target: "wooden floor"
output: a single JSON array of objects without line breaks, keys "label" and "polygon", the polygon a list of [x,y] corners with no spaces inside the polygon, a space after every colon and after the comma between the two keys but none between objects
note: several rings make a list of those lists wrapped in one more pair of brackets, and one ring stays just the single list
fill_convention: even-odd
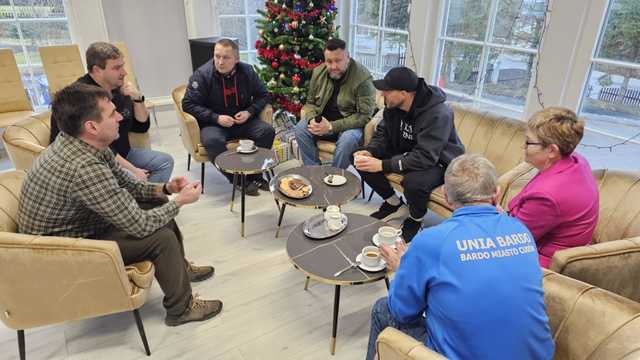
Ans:
[{"label": "wooden floor", "polygon": [[[263,193],[258,197],[247,197],[246,239],[240,237],[240,219],[238,203],[233,214],[229,210],[231,186],[209,163],[206,167],[205,193],[197,203],[183,207],[177,218],[185,237],[187,257],[199,264],[213,264],[216,268],[215,278],[194,285],[194,291],[206,299],[217,298],[224,302],[223,312],[212,320],[175,327],[164,326],[161,289],[154,283],[149,300],[140,310],[154,359],[207,359],[230,360],[272,359],[364,359],[368,335],[370,307],[376,299],[386,294],[384,282],[365,285],[342,287],[336,356],[329,354],[334,286],[311,282],[308,292],[303,290],[305,277],[290,264],[285,249],[286,237],[295,225],[315,214],[318,210],[287,208],[280,237],[275,239],[277,208],[270,193]],[[132,315],[124,313],[29,330],[26,331],[27,359],[113,359],[122,360],[146,358]],[[158,113],[159,127],[151,125],[152,148],[171,153],[176,161],[174,175],[186,174],[191,180],[200,180],[200,165],[193,162],[190,173],[186,169],[186,153],[179,137],[174,110],[169,108]],[[17,342],[15,332],[0,325],[0,359],[18,359]],[[366,214],[376,210],[380,200],[375,196],[371,203],[358,199],[345,206],[344,211]],[[391,223],[399,226],[399,219]]]}]

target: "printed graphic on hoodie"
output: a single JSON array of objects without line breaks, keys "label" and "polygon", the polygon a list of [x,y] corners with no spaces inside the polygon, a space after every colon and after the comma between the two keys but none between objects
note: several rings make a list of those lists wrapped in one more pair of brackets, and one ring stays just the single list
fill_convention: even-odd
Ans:
[{"label": "printed graphic on hoodie", "polygon": [[402,119],[401,122],[400,126],[402,137],[403,138],[407,140],[412,141],[414,140],[413,133],[413,126],[405,121],[406,120]]}]

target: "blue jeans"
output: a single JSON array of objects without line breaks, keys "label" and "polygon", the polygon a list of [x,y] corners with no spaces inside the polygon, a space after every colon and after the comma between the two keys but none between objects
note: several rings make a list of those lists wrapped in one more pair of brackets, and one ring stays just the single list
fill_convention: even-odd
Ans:
[{"label": "blue jeans", "polygon": [[131,148],[126,158],[128,161],[138,168],[146,170],[150,173],[149,174],[147,181],[157,183],[164,183],[169,181],[174,167],[174,161],[171,155],[166,153],[143,148]]},{"label": "blue jeans", "polygon": [[300,120],[295,128],[295,133],[296,139],[302,158],[304,165],[320,165],[319,155],[316,143],[317,140],[327,140],[336,141],[336,148],[333,157],[332,166],[343,169],[347,169],[352,162],[352,155],[358,148],[363,137],[363,129],[359,128],[351,129],[343,131],[338,134],[323,136],[317,136],[310,133],[307,128],[308,124],[307,120]]},{"label": "blue jeans", "polygon": [[417,340],[424,343],[427,334],[426,333],[425,325],[423,320],[410,324],[399,324],[393,317],[389,310],[387,297],[384,297],[377,300],[372,309],[371,316],[371,325],[366,360],[374,360],[376,352],[376,341],[380,332],[387,327],[393,327],[411,336]]}]

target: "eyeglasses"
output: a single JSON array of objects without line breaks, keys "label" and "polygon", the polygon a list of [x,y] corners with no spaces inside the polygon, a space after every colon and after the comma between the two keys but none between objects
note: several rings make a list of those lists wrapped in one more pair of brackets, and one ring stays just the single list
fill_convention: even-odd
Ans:
[{"label": "eyeglasses", "polygon": [[543,146],[544,144],[540,142],[525,141],[525,146],[535,145],[539,145]]}]

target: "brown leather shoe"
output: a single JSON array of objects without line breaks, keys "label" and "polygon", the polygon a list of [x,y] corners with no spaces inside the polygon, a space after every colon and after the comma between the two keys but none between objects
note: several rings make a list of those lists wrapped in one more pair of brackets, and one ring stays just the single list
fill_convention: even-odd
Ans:
[{"label": "brown leather shoe", "polygon": [[191,262],[187,262],[187,271],[191,282],[198,282],[206,280],[214,275],[215,270],[213,266],[198,266]]},{"label": "brown leather shoe", "polygon": [[178,326],[189,322],[209,320],[221,312],[223,304],[220,300],[207,300],[199,299],[195,294],[191,300],[189,305],[183,314],[178,316],[172,315],[167,315],[165,319],[165,324],[168,326]]}]

